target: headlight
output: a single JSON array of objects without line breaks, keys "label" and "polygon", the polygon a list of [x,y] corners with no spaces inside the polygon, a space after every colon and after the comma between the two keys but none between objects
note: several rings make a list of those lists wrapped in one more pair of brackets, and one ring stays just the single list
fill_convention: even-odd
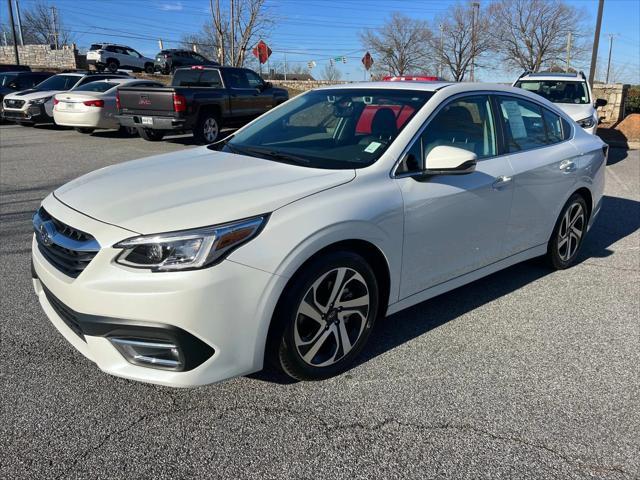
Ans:
[{"label": "headlight", "polygon": [[34,105],[41,105],[45,103],[51,99],[53,97],[51,96],[47,97],[45,97],[33,100],[31,103]]},{"label": "headlight", "polygon": [[590,128],[594,126],[595,124],[595,120],[593,116],[576,121],[583,128]]},{"label": "headlight", "polygon": [[195,269],[209,266],[221,260],[233,250],[257,236],[266,223],[269,216],[265,215],[220,225],[190,230],[134,237],[118,243],[113,247],[125,250],[116,257],[116,262],[129,267],[150,269],[154,271],[169,271]]}]

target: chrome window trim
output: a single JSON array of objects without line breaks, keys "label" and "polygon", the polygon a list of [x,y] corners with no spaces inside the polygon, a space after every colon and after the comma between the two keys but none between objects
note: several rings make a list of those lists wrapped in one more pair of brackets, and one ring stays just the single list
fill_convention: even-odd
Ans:
[{"label": "chrome window trim", "polygon": [[[396,160],[389,174],[391,179],[400,178],[414,177],[423,173],[421,172],[409,172],[396,174],[397,169],[406,154],[421,135],[433,119],[442,109],[453,101],[466,97],[483,95],[487,95],[495,97],[504,96],[509,96],[531,102],[542,108],[547,110],[566,119],[564,112],[561,114],[552,110],[533,99],[511,92],[491,91],[479,90],[471,92],[463,92],[450,96],[444,101],[432,112],[409,142]],[[515,152],[505,152],[497,155],[484,157],[477,160],[480,162],[487,160],[516,154],[529,151],[537,150],[554,146],[570,141],[574,138],[575,132],[575,128],[571,123],[572,119],[568,118],[572,129],[572,133],[570,137],[559,142],[528,149]],[[501,125],[499,128],[493,111],[494,118],[495,132],[497,138],[497,128],[503,129]]]}]

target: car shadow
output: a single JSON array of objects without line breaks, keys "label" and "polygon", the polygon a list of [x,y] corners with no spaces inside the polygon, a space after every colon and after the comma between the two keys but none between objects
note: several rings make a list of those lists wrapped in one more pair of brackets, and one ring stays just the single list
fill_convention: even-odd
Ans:
[{"label": "car shadow", "polygon": [[[352,368],[367,362],[382,354],[431,331],[471,311],[540,279],[553,272],[542,259],[538,258],[521,263],[421,303],[388,317],[377,323],[367,345],[356,361]],[[640,202],[617,197],[604,196],[600,215],[587,236],[580,255],[580,262],[592,257],[603,258],[614,254],[608,247],[640,229]],[[282,384],[288,384],[296,382],[282,373],[267,369],[249,377],[265,381]]]},{"label": "car shadow", "polygon": [[607,166],[618,164],[617,163],[627,158],[628,154],[628,150],[624,148],[610,148],[607,160]]}]

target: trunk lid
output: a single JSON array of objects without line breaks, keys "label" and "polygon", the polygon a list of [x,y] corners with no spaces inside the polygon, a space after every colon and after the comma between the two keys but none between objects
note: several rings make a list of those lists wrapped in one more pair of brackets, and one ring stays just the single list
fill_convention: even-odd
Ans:
[{"label": "trunk lid", "polygon": [[174,109],[173,98],[174,88],[151,88],[121,87],[119,91],[121,110],[122,114],[145,112],[143,113],[155,114],[160,113],[166,115],[174,115]]}]

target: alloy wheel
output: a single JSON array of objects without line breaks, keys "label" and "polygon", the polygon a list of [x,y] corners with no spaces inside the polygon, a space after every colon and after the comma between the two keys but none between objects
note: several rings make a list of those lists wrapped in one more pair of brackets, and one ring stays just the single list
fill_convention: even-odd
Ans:
[{"label": "alloy wheel", "polygon": [[366,325],[370,309],[370,296],[366,282],[360,273],[351,268],[344,267],[333,269],[320,276],[311,286],[305,294],[297,310],[294,328],[294,339],[297,352],[304,363],[314,367],[326,367],[337,363],[349,353],[361,338]]},{"label": "alloy wheel", "polygon": [[205,120],[203,124],[203,136],[207,142],[213,142],[217,138],[219,131],[218,123],[215,119],[210,117]]},{"label": "alloy wheel", "polygon": [[567,262],[576,254],[582,237],[584,233],[585,226],[585,217],[584,210],[581,204],[577,202],[572,204],[567,209],[559,226],[557,243],[558,255],[562,261]]}]

